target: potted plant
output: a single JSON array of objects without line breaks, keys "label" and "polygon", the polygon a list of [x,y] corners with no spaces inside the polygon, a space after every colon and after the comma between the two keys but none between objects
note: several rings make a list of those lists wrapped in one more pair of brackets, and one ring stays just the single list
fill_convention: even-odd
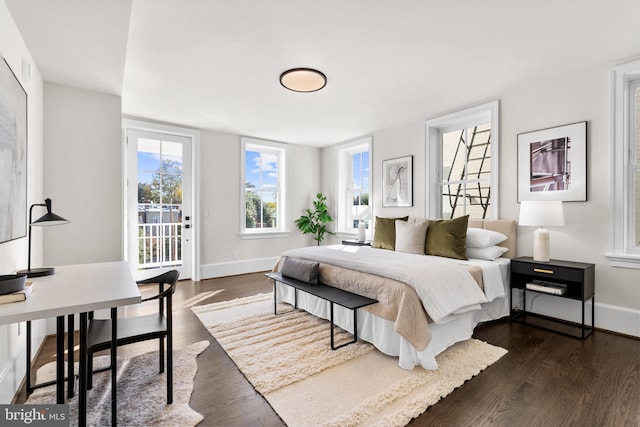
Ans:
[{"label": "potted plant", "polygon": [[317,193],[316,199],[313,203],[313,212],[310,208],[306,210],[306,214],[297,219],[295,222],[299,230],[304,234],[313,234],[314,238],[319,246],[327,234],[330,235],[336,234],[327,228],[326,224],[333,221],[332,217],[329,215],[326,203],[326,197],[321,193]]}]

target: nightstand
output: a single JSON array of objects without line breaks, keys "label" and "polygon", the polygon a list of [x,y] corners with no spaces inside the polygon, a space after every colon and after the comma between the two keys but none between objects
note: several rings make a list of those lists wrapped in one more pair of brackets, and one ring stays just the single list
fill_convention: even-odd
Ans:
[{"label": "nightstand", "polygon": [[343,245],[363,246],[371,246],[372,242],[368,240],[364,241],[359,241],[355,239],[343,239],[342,242]]},{"label": "nightstand", "polygon": [[[551,330],[584,340],[593,332],[594,326],[595,289],[594,281],[595,271],[595,264],[556,260],[548,262],[538,262],[529,257],[520,257],[511,260],[510,299],[510,316],[512,321],[518,322]],[[541,293],[547,294],[554,297],[580,301],[582,310],[581,323],[571,322],[527,311],[526,306],[527,296]],[[513,292],[516,288],[519,292],[517,293],[522,296],[523,304],[521,309],[513,308]],[[591,325],[585,325],[585,303],[591,299]]]}]

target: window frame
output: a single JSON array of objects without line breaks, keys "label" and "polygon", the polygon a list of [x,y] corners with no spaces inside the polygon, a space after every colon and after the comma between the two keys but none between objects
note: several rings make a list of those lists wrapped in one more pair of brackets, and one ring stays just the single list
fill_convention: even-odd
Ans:
[{"label": "window frame", "polygon": [[[370,136],[336,146],[336,153],[338,169],[336,208],[336,228],[334,231],[339,235],[350,237],[357,235],[357,228],[351,227],[353,221],[350,210],[351,205],[348,204],[349,195],[353,193],[351,186],[351,178],[352,174],[351,163],[352,156],[357,153],[368,151],[369,155],[368,163],[369,177],[369,216],[368,220],[371,221],[373,197],[372,190],[372,137]],[[373,229],[370,223],[368,229]]]},{"label": "window frame", "polygon": [[[241,137],[241,164],[240,179],[241,183],[240,206],[240,234],[241,239],[265,238],[280,237],[287,237],[291,234],[287,226],[288,222],[287,196],[288,158],[288,154],[289,148],[288,144],[278,142],[246,137]],[[277,228],[257,229],[246,228],[246,153],[248,149],[251,151],[258,151],[262,153],[276,154],[278,157],[278,169],[277,198],[278,202],[277,211]]]},{"label": "window frame", "polygon": [[635,138],[633,131],[636,119],[633,114],[636,107],[631,105],[632,101],[631,90],[640,84],[640,60],[635,60],[615,67],[611,70],[610,83],[610,108],[612,173],[610,209],[610,239],[609,251],[606,255],[609,259],[611,266],[618,267],[640,269],[640,246],[634,245],[635,237],[635,185],[633,172],[640,168],[640,163],[636,163]]},{"label": "window frame", "polygon": [[430,119],[425,122],[426,151],[428,170],[426,174],[426,192],[425,199],[427,204],[425,211],[430,218],[442,218],[442,190],[441,185],[443,181],[441,135],[450,131],[469,128],[481,123],[491,123],[491,177],[490,181],[491,193],[490,198],[491,214],[487,219],[498,219],[499,211],[499,143],[500,139],[499,124],[499,99]]}]

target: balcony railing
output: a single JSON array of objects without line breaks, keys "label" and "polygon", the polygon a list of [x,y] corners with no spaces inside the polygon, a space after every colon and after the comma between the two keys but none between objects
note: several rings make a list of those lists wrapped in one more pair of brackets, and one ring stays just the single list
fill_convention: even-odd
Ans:
[{"label": "balcony railing", "polygon": [[138,258],[138,270],[154,268],[180,266],[182,265],[182,244],[181,239],[182,223],[171,223],[157,224],[153,223],[151,224],[138,224],[139,253]]}]

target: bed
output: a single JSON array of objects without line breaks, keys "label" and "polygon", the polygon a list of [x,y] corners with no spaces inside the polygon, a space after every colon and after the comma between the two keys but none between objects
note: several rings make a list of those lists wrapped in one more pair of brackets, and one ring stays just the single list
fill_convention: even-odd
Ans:
[{"label": "bed", "polygon": [[[284,252],[274,271],[279,271],[285,256],[318,262],[320,282],[377,299],[380,303],[358,310],[358,336],[388,355],[398,357],[399,367],[406,369],[422,366],[427,369],[437,369],[436,356],[450,346],[471,337],[475,326],[482,322],[498,319],[509,315],[509,271],[510,259],[515,256],[515,220],[469,220],[467,231],[488,230],[504,235],[507,239],[491,246],[501,248],[502,255],[493,260],[470,258],[466,261],[444,257],[400,252],[363,246],[333,245],[295,249]],[[298,307],[321,318],[329,319],[329,308],[325,301],[302,292],[298,297]],[[353,332],[353,318],[348,310],[336,307],[334,314],[334,323],[346,330]],[[276,285],[276,300],[294,304],[294,291],[290,287]],[[407,223],[418,223],[425,220],[419,218],[409,218]]]}]

